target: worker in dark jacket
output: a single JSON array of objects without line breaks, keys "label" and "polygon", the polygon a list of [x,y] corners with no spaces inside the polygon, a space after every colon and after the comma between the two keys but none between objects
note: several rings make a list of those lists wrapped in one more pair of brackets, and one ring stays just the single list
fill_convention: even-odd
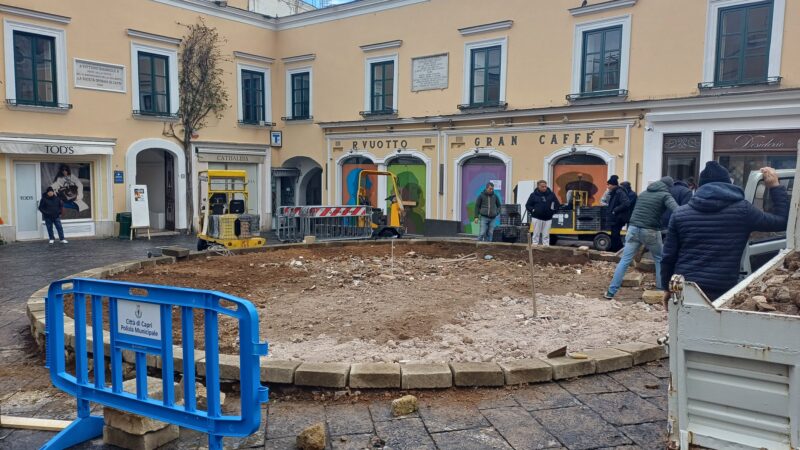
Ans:
[{"label": "worker in dark jacket", "polygon": [[786,229],[789,209],[789,199],[785,187],[781,186],[775,170],[768,167],[761,169],[773,206],[772,213],[763,212],[746,200],[742,189],[732,184],[729,172],[715,161],[709,161],[700,175],[698,190],[688,204],[674,212],[670,221],[662,263],[661,283],[666,285],[673,274],[682,274],[686,280],[697,283],[709,299],[714,300],[738,283],[741,257],[750,235],[754,231],[776,232]]},{"label": "worker in dark jacket", "polygon": [[63,227],[60,218],[64,204],[62,200],[56,195],[53,187],[48,187],[45,193],[43,194],[38,206],[38,209],[41,213],[45,223],[49,238],[49,244],[54,244],[54,239],[53,226],[55,225],[58,235],[60,241],[64,244],[69,243],[64,237]]},{"label": "worker in dark jacket", "polygon": [[[670,190],[671,195],[680,207],[686,204],[691,200],[693,193],[688,184],[681,180],[676,180]],[[667,229],[672,212],[668,210],[664,212],[662,219],[662,229]]]},{"label": "worker in dark jacket", "polygon": [[615,252],[622,248],[621,229],[629,222],[631,210],[629,198],[625,189],[620,187],[617,175],[612,175],[607,183],[609,191],[608,206],[608,213],[610,222],[611,234],[611,241],[609,250]]},{"label": "worker in dark jacket", "polygon": [[500,211],[501,204],[499,198],[494,192],[494,183],[488,182],[484,190],[477,198],[475,204],[475,217],[474,222],[480,225],[478,240],[483,241],[491,242],[493,233],[495,226],[495,220]]},{"label": "worker in dark jacket", "polygon": [[560,202],[544,180],[539,180],[536,188],[530,195],[526,203],[526,209],[532,221],[533,229],[532,243],[536,245],[540,244],[544,246],[549,246],[549,232],[551,227],[552,219],[554,214],[560,206]]},{"label": "worker in dark jacket", "polygon": [[612,299],[621,286],[625,274],[631,262],[637,253],[640,247],[645,246],[650,252],[654,260],[656,272],[657,288],[663,291],[664,287],[660,281],[661,261],[662,254],[661,219],[663,212],[668,209],[673,210],[679,207],[668,190],[674,182],[671,177],[665,177],[649,185],[646,191],[639,195],[636,206],[631,217],[626,237],[626,242],[622,256],[616,268],[611,284],[604,295],[605,299]]}]

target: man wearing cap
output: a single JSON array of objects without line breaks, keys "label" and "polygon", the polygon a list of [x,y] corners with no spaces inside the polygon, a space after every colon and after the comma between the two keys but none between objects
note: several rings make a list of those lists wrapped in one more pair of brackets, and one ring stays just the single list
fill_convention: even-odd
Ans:
[{"label": "man wearing cap", "polygon": [[621,229],[630,221],[632,207],[626,190],[620,186],[617,175],[612,175],[607,182],[608,192],[607,204],[611,233],[610,251],[615,252],[623,247],[621,236]]},{"label": "man wearing cap", "polygon": [[657,289],[663,290],[664,286],[661,281],[661,261],[663,244],[660,230],[662,213],[667,210],[675,210],[678,206],[671,194],[669,189],[673,184],[673,179],[667,176],[649,185],[647,189],[639,195],[631,217],[627,232],[625,245],[621,259],[616,268],[611,284],[604,295],[606,299],[613,299],[622,284],[624,276],[631,262],[641,246],[645,246],[650,252],[655,262]]},{"label": "man wearing cap", "polygon": [[[697,283],[710,300],[714,300],[738,283],[741,257],[750,235],[754,231],[774,232],[786,229],[789,210],[789,199],[785,187],[781,186],[775,170],[769,167],[761,168],[773,207],[773,213],[768,213],[760,210],[747,201],[741,188],[732,184],[729,172],[716,161],[709,161],[700,175],[699,187],[688,204],[677,209],[673,214],[669,224],[662,262],[661,284],[666,286],[673,274],[682,274],[686,280]],[[670,296],[666,293],[665,302]]]}]

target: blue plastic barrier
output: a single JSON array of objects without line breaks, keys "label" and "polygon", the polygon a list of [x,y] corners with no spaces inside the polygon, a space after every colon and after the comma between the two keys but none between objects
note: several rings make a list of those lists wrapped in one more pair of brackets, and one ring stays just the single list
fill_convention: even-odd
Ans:
[{"label": "blue plastic barrier", "polygon": [[[260,356],[267,355],[268,345],[259,341],[257,312],[250,302],[220,292],[122,282],[77,278],[54,282],[50,286],[46,304],[46,338],[47,361],[53,385],[77,398],[78,418],[45,445],[43,449],[63,449],[102,435],[103,417],[90,415],[91,402],[207,433],[209,437],[209,449],[222,449],[223,436],[244,437],[258,430],[261,420],[261,403],[268,401],[268,389],[260,384]],[[239,416],[222,415],[220,403],[218,314],[236,318],[239,327],[241,411]],[[204,318],[207,410],[197,410],[195,386],[194,310],[203,310]],[[173,309],[180,310],[183,359],[183,404],[178,406],[174,400]],[[75,332],[75,376],[67,372],[64,348],[64,299],[69,295],[73,296]],[[149,399],[147,392],[147,355],[161,357],[162,400]],[[135,352],[136,394],[123,391],[122,350]],[[110,384],[106,382],[103,330],[103,315],[104,305],[108,316],[110,339]],[[91,302],[91,319],[87,321],[87,302]],[[88,359],[91,351],[93,359],[93,370],[89,370]]]}]

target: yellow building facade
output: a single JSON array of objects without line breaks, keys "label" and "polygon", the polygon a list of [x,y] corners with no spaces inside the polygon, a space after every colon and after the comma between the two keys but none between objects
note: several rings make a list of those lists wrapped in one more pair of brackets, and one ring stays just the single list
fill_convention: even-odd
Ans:
[{"label": "yellow building facade", "polygon": [[[794,168],[800,119],[800,3],[790,0],[613,0],[582,5],[574,0],[365,0],[275,19],[250,11],[248,1],[144,0],[60,2],[52,0],[6,0],[1,5],[0,90],[6,97],[0,111],[0,230],[5,240],[42,238],[44,231],[35,204],[48,185],[63,189],[68,200],[63,219],[68,235],[113,236],[116,213],[130,210],[131,185],[148,185],[151,229],[185,229],[194,219],[186,215],[186,188],[198,185],[197,171],[216,168],[247,169],[251,194],[247,207],[269,229],[280,206],[353,202],[359,170],[381,168],[398,174],[407,201],[410,232],[430,234],[446,230],[472,232],[473,201],[487,181],[493,181],[505,203],[524,203],[535,180],[546,179],[563,200],[566,190],[580,186],[598,200],[611,173],[631,182],[638,191],[665,173],[681,179],[696,177],[705,161],[716,159],[730,168],[737,183],[760,164]],[[192,143],[193,173],[186,173],[184,149],[165,133],[177,112],[178,49],[187,25],[201,18],[220,32],[230,104],[221,119],[212,119]],[[369,186],[372,204],[381,204],[386,193],[386,180],[374,179]]]}]

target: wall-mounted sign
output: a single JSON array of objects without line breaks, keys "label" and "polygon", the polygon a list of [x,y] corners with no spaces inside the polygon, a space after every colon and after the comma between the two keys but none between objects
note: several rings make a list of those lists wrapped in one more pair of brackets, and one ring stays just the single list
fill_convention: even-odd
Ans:
[{"label": "wall-mounted sign", "polygon": [[157,340],[161,340],[161,313],[160,306],[156,304],[124,300],[117,300],[117,318],[118,328],[116,332],[142,338]]},{"label": "wall-mounted sign", "polygon": [[439,54],[424,57],[412,58],[412,91],[439,90],[448,88],[449,54]]},{"label": "wall-mounted sign", "polygon": [[749,132],[717,133],[714,137],[714,151],[749,152],[795,152],[800,138],[800,130],[790,130],[788,131],[763,131]]},{"label": "wall-mounted sign", "polygon": [[408,145],[407,141],[403,139],[371,139],[369,140],[353,140],[351,149],[354,150],[379,149],[406,149]]},{"label": "wall-mounted sign", "polygon": [[271,131],[270,136],[270,146],[275,147],[282,147],[282,131]]},{"label": "wall-mounted sign", "polygon": [[124,173],[123,171],[115,170],[114,173],[114,183],[117,184],[123,184],[124,182]]},{"label": "wall-mounted sign", "polygon": [[266,156],[262,155],[244,154],[220,153],[213,153],[199,152],[196,159],[200,162],[208,162],[215,163],[213,162],[244,163],[259,164],[264,162]]},{"label": "wall-mounted sign", "polygon": [[74,58],[74,80],[76,88],[81,88],[107,91],[123,93],[126,92],[125,77],[125,66],[80,59]]},{"label": "wall-mounted sign", "polygon": [[148,202],[147,187],[146,185],[132,185],[130,192],[130,200],[132,219],[132,228],[149,228],[150,224],[149,220],[150,214]]},{"label": "wall-mounted sign", "polygon": [[107,145],[89,145],[73,143],[59,142],[46,143],[10,141],[4,142],[0,141],[0,153],[28,154],[49,155],[65,156],[82,155],[113,155],[113,144]]}]

